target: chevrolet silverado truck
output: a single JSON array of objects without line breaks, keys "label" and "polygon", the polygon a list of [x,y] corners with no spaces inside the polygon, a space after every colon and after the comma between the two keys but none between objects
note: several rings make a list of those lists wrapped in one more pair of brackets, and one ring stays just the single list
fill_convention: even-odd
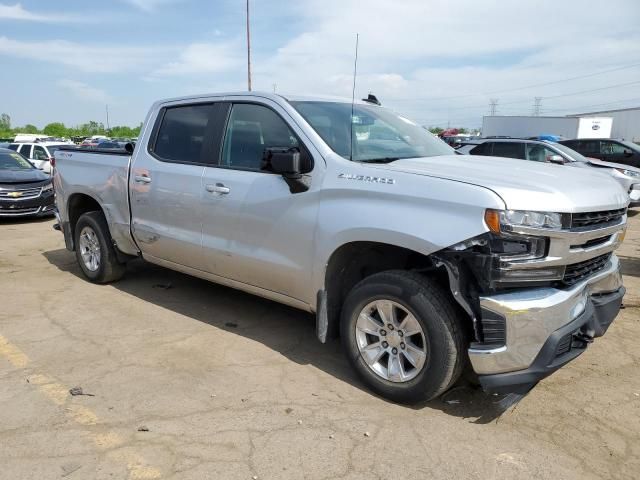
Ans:
[{"label": "chevrolet silverado truck", "polygon": [[595,338],[603,335],[618,313],[624,293],[619,263],[614,253],[625,235],[629,197],[614,180],[591,171],[492,157],[465,158],[411,120],[373,103],[249,92],[195,96],[159,101],[151,107],[135,148],[103,151],[61,147],[55,154],[54,178],[60,229],[87,280],[101,284],[122,278],[127,261],[136,258],[280,302],[315,314],[317,338],[341,337],[345,353],[361,379],[375,392],[395,401],[410,402],[434,398],[448,389],[466,368],[472,370],[485,391],[522,393],[582,353]]}]

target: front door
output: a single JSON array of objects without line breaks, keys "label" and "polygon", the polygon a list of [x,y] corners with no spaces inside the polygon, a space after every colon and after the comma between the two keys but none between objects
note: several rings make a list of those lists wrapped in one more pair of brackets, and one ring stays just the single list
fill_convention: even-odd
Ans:
[{"label": "front door", "polygon": [[202,199],[202,178],[206,164],[218,158],[211,153],[215,135],[214,128],[219,104],[213,103],[169,106],[160,110],[153,131],[145,136],[134,158],[130,178],[132,229],[134,237],[143,254],[151,260],[158,259],[193,268],[202,269],[201,242],[201,227],[203,218]]},{"label": "front door", "polygon": [[207,192],[204,201],[203,242],[204,262],[209,272],[305,301],[310,300],[304,296],[311,276],[312,257],[318,202],[316,185],[319,185],[321,168],[317,165],[312,174],[312,183],[309,191],[293,194],[282,176],[262,170],[263,151],[269,147],[296,147],[300,149],[306,172],[314,168],[311,154],[300,140],[300,135],[282,117],[288,115],[276,104],[234,103],[229,114],[219,166],[205,168],[203,179],[203,190]]}]

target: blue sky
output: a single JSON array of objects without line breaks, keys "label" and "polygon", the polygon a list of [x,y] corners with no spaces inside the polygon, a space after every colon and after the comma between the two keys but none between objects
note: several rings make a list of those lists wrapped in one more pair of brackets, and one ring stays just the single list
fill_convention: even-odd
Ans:
[{"label": "blue sky", "polygon": [[[542,97],[543,113],[553,115],[640,105],[640,2],[636,0],[610,0],[604,3],[581,0],[457,0],[370,0],[366,2],[351,0],[252,0],[253,89],[293,93],[350,96],[355,34],[360,33],[357,97],[374,92],[383,103],[426,125],[480,125],[491,98],[497,98],[499,114],[530,114],[535,96]],[[31,122],[41,127],[54,120],[73,125],[91,120],[104,121],[106,103],[109,107],[111,124],[137,125],[152,102],[160,98],[197,93],[246,89],[245,24],[245,0],[114,0],[107,2],[23,0],[19,3],[0,0],[0,112],[9,113],[15,126]]]}]

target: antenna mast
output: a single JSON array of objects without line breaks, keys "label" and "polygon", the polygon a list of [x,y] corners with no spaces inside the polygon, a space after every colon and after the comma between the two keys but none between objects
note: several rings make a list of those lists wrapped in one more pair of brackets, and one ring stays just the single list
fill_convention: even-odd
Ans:
[{"label": "antenna mast", "polygon": [[359,39],[359,35],[357,32],[356,36],[355,55],[354,66],[353,81],[352,96],[351,113],[349,121],[350,123],[350,160],[352,160],[353,146],[353,121],[354,111],[355,95],[356,81],[357,71],[358,49]]},{"label": "antenna mast", "polygon": [[250,91],[252,90],[251,77],[251,56],[250,33],[250,17],[249,4],[249,0],[246,0],[246,24],[247,46],[247,72],[248,90]]}]

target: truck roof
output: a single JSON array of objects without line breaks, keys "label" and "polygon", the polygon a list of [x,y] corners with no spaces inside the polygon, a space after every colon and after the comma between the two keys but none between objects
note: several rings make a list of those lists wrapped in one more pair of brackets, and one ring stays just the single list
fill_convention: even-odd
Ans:
[{"label": "truck roof", "polygon": [[[267,92],[253,91],[238,91],[236,92],[220,92],[204,94],[200,94],[176,97],[159,100],[154,104],[161,104],[173,102],[177,102],[218,97],[254,97],[271,99],[277,102],[283,99],[290,101],[315,101],[328,102],[351,103],[351,99],[349,98],[334,96],[310,95],[280,94]],[[356,99],[354,103],[359,104],[372,105],[372,103],[364,101],[360,99]]]}]

